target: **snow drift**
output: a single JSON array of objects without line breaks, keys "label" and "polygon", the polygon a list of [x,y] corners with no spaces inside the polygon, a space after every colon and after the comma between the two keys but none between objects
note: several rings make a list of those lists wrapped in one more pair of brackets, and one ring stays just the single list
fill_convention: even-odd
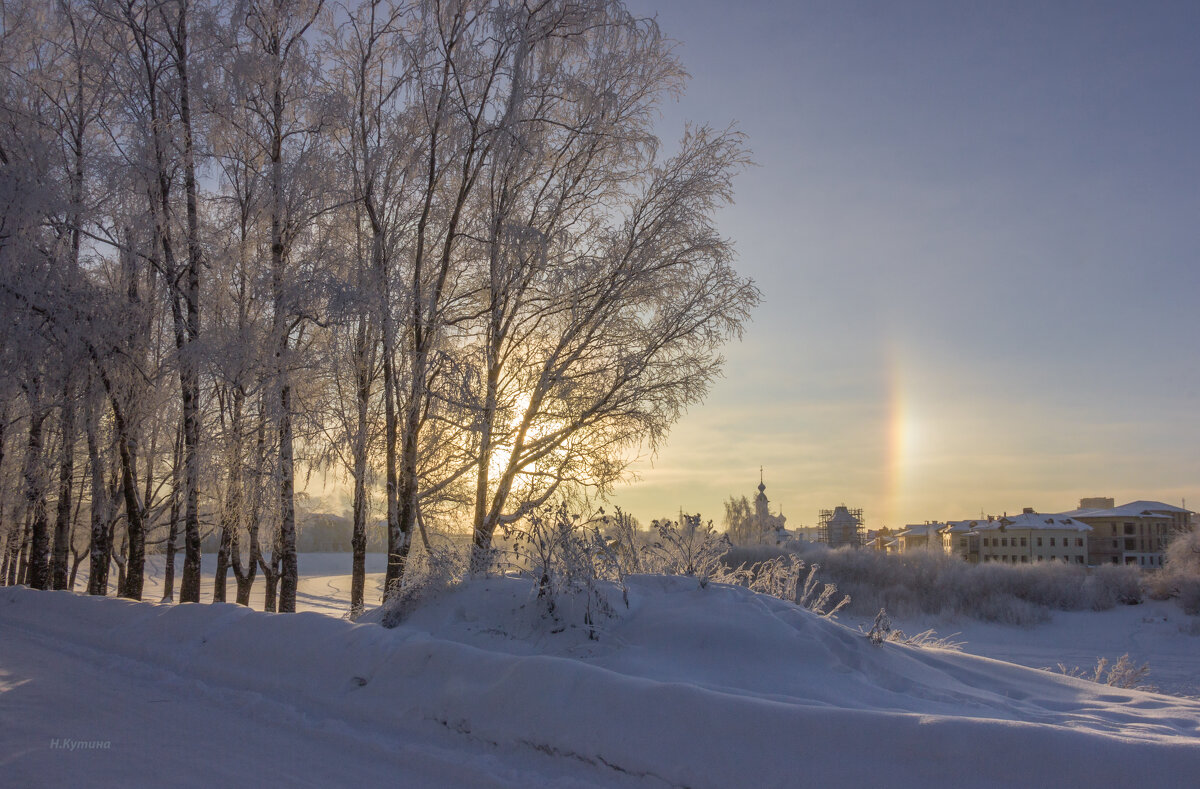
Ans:
[{"label": "snow drift", "polygon": [[52,636],[146,663],[219,688],[250,691],[303,711],[304,717],[402,738],[415,727],[436,725],[496,747],[529,749],[595,765],[617,779],[687,787],[894,786],[1126,786],[1152,779],[1156,787],[1193,786],[1200,771],[1200,702],[1112,688],[971,655],[890,644],[874,647],[859,633],[781,601],[723,585],[698,589],[693,578],[642,576],[629,579],[630,607],[615,601],[619,616],[604,621],[596,642],[565,613],[560,623],[546,618],[527,581],[501,577],[474,582],[423,606],[395,630],[313,614],[269,615],[232,605],[159,605],[12,588],[0,590],[0,623],[11,629]]}]

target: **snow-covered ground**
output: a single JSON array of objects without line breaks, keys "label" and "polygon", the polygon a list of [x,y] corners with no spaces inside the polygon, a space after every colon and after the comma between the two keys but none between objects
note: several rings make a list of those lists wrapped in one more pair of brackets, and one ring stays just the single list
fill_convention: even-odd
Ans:
[{"label": "snow-covered ground", "polygon": [[[963,642],[963,651],[1032,667],[1058,670],[1058,665],[1091,671],[1102,656],[1112,664],[1127,653],[1137,665],[1148,664],[1150,669],[1144,683],[1173,695],[1200,698],[1200,617],[1188,616],[1174,601],[1148,601],[1139,605],[1117,607],[1106,611],[1054,611],[1049,622],[1028,628],[984,622],[966,618],[947,620],[933,618],[897,623],[909,634],[933,627],[940,635],[956,634],[952,640]],[[853,624],[858,620],[843,618],[846,623]]]},{"label": "snow-covered ground", "polygon": [[[894,625],[912,635],[931,628],[961,644],[962,651],[1034,668],[1057,669],[1058,664],[1090,670],[1101,657],[1113,662],[1126,653],[1139,665],[1148,663],[1151,671],[1145,682],[1166,693],[1200,698],[1200,617],[1185,615],[1174,602],[1149,601],[1138,606],[1121,606],[1107,611],[1053,612],[1050,622],[1028,628],[979,621],[968,618],[924,618],[912,620],[894,619]],[[301,554],[297,609],[343,617],[349,610],[351,557],[346,553]],[[381,597],[386,554],[367,554],[367,606],[376,605]],[[163,595],[163,556],[148,557],[144,599],[157,602]],[[203,562],[202,601],[211,601],[215,557],[206,554]],[[871,621],[842,614],[838,620],[854,629],[870,629]],[[251,607],[261,611],[264,590],[260,579],[251,595]],[[86,589],[86,572],[81,572],[75,588]],[[234,600],[235,586],[230,573],[228,600]],[[177,567],[176,594],[181,567]]]},{"label": "snow-covered ground", "polygon": [[[303,557],[302,614],[275,617],[228,604],[172,606],[15,589],[0,589],[0,786],[246,785],[555,786],[825,787],[1195,786],[1200,770],[1200,701],[1120,690],[971,654],[869,643],[856,629],[732,586],[698,587],[693,579],[647,576],[631,578],[629,608],[614,599],[618,616],[599,620],[598,640],[588,639],[579,611],[565,610],[560,623],[545,619],[526,582],[508,577],[477,581],[422,607],[395,630],[320,614],[344,612],[347,556]],[[1196,667],[1187,667],[1185,648],[1200,645],[1177,608],[1155,604],[1098,613],[1056,614],[1051,623],[1029,630],[967,622],[950,623],[970,650],[1016,658],[1030,665],[1090,665],[1100,655],[1150,660],[1153,684],[1196,684]]]}]

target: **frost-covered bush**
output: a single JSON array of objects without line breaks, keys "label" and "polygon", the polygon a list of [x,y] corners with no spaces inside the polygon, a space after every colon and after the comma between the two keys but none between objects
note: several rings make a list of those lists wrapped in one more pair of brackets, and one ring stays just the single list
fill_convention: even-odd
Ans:
[{"label": "frost-covered bush", "polygon": [[1119,604],[1138,602],[1141,598],[1141,579],[1137,568],[1109,567],[1090,570],[1081,566],[1055,562],[1011,566],[1000,564],[973,565],[935,550],[921,550],[899,555],[849,548],[831,549],[824,545],[802,544],[796,546],[805,560],[822,564],[822,575],[853,599],[849,611],[865,618],[884,608],[894,616],[910,618],[922,615],[962,616],[1028,627],[1048,620],[1051,610],[1105,610]]},{"label": "frost-covered bush", "polygon": [[871,643],[876,646],[880,646],[884,643],[897,643],[922,648],[934,648],[961,651],[963,643],[952,639],[957,633],[947,637],[938,636],[934,630],[930,629],[912,636],[907,635],[902,630],[894,628],[890,617],[885,609],[881,608],[877,614],[870,630],[866,634]]},{"label": "frost-covered bush", "polygon": [[1070,676],[1118,688],[1151,691],[1157,690],[1154,686],[1142,682],[1150,672],[1149,663],[1137,665],[1127,652],[1118,659],[1117,663],[1110,665],[1107,658],[1099,658],[1094,669],[1086,670],[1079,667],[1068,668],[1060,662],[1057,667],[1058,672]]},{"label": "frost-covered bush", "polygon": [[872,627],[867,635],[872,644],[878,646],[887,641],[892,632],[892,623],[885,609],[881,608],[876,616]]},{"label": "frost-covered bush", "polygon": [[820,565],[812,564],[803,586],[796,597],[795,602],[815,613],[826,618],[833,618],[837,612],[851,603],[850,595],[842,595],[840,600],[834,603],[834,599],[838,592],[836,584],[830,583],[818,583],[815,577]]},{"label": "frost-covered bush", "polygon": [[797,600],[800,590],[800,574],[805,564],[803,560],[790,556],[784,555],[751,564],[744,563],[729,571],[726,565],[713,576],[714,581],[745,586],[753,591],[793,602]]},{"label": "frost-covered bush", "polygon": [[785,546],[767,545],[739,545],[735,544],[722,556],[722,563],[728,568],[736,568],[744,566],[752,566],[783,556],[791,556],[796,553]]},{"label": "frost-covered bush", "polygon": [[467,563],[462,552],[447,541],[431,543],[427,549],[415,549],[409,554],[407,566],[396,588],[383,604],[380,622],[384,627],[396,627],[417,607],[423,602],[437,596],[459,583],[466,575]]},{"label": "frost-covered bush", "polygon": [[511,527],[506,530],[512,556],[510,567],[532,578],[536,585],[536,596],[548,616],[557,618],[559,601],[568,597],[577,602],[581,600],[590,638],[597,638],[595,626],[599,615],[612,616],[614,612],[600,586],[601,581],[614,582],[620,589],[627,606],[628,598],[624,582],[625,573],[617,552],[598,530],[599,520],[582,519],[563,506],[546,506],[532,514],[518,527]]},{"label": "frost-covered bush", "polygon": [[1133,605],[1141,603],[1144,599],[1140,569],[1134,566],[1104,565],[1093,569],[1084,583],[1085,592],[1093,610],[1105,610],[1120,605]]},{"label": "frost-covered bush", "polygon": [[711,521],[703,523],[699,514],[693,515],[683,514],[680,521],[656,520],[651,523],[659,538],[644,552],[643,563],[649,571],[672,575],[695,576],[703,589],[714,574],[720,572],[722,557],[729,551],[731,544],[727,536],[714,531]]},{"label": "frost-covered bush", "polygon": [[618,570],[624,574],[638,574],[643,571],[641,558],[646,546],[634,518],[617,506],[612,516],[606,515],[603,509],[600,510],[603,534],[617,564]]},{"label": "frost-covered bush", "polygon": [[1152,577],[1150,583],[1150,595],[1157,599],[1176,599],[1185,612],[1195,615],[1200,613],[1200,531],[1193,529],[1178,534],[1170,541],[1165,552],[1163,569]]},{"label": "frost-covered bush", "polygon": [[736,548],[726,554],[723,559],[724,569],[719,569],[713,576],[712,580],[745,586],[753,591],[795,603],[825,618],[831,618],[851,601],[848,595],[838,596],[838,590],[835,584],[818,582],[816,575],[819,565],[811,565],[802,583],[801,576],[806,563],[801,559],[785,553],[753,564],[744,563],[731,570],[727,569],[730,555],[737,555],[744,552]]}]

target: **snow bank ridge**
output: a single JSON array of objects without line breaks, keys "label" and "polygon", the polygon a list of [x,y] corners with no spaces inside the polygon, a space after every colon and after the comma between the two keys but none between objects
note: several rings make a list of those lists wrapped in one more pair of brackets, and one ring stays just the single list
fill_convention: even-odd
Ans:
[{"label": "snow bank ridge", "polygon": [[[0,591],[0,617],[15,627],[58,636],[222,688],[249,691],[300,710],[307,718],[326,719],[403,742],[406,730],[431,722],[483,742],[506,747],[525,747],[605,766],[624,777],[643,776],[686,787],[797,786],[859,786],[882,781],[889,786],[1136,786],[1152,768],[1158,787],[1187,786],[1200,771],[1200,704],[1108,688],[957,653],[920,651],[896,645],[874,647],[845,627],[731,587],[699,592],[649,582],[640,587],[628,622],[613,629],[609,666],[631,666],[646,660],[649,677],[603,667],[605,660],[507,652],[474,646],[405,626],[390,630],[315,614],[269,615],[228,604],[166,606],[13,588]],[[658,629],[658,612],[709,613],[709,632],[695,638],[695,652],[716,651],[722,663],[738,659],[801,678],[774,698],[740,688],[738,682],[698,681],[684,658],[676,668],[655,657],[671,647],[636,634]],[[727,642],[722,628],[733,622],[765,635],[748,648]],[[806,692],[809,687],[848,687],[845,706]],[[969,683],[987,683],[989,670],[999,678],[995,688],[973,691]],[[774,638],[781,654],[754,655]]]}]

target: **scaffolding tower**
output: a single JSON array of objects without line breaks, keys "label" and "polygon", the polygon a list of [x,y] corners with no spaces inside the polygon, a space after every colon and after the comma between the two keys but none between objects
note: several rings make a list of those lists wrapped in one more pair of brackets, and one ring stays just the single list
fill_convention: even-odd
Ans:
[{"label": "scaffolding tower", "polygon": [[818,541],[833,547],[848,545],[858,548],[865,544],[866,532],[861,508],[848,509],[844,504],[831,510],[825,509],[819,511]]}]

